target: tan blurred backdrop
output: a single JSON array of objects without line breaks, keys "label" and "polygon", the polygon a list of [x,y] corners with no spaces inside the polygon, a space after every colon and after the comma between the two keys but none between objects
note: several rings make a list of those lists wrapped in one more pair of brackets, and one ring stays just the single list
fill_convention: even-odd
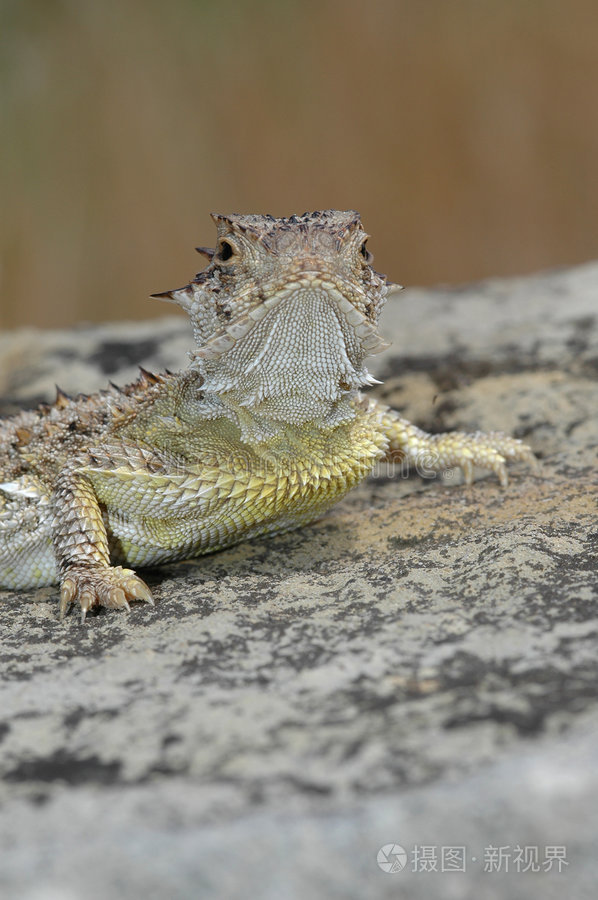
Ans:
[{"label": "tan blurred backdrop", "polygon": [[378,268],[405,284],[456,282],[577,262],[598,256],[598,11],[595,0],[388,0],[169,0],[3,0],[0,10],[1,191],[0,254],[0,326],[67,326],[81,321],[147,317],[173,311],[146,295],[185,283],[202,265],[193,245],[212,243],[210,212],[268,212],[280,216],[328,206],[361,211]]}]

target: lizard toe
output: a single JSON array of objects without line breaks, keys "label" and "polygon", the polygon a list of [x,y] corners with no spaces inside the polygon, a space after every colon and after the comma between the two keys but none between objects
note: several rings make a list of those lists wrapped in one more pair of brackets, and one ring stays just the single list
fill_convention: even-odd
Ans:
[{"label": "lizard toe", "polygon": [[130,611],[130,601],[139,600],[153,604],[153,598],[147,585],[132,570],[119,567],[97,567],[71,566],[64,575],[61,586],[60,605],[60,617],[62,618],[73,603],[78,602],[81,610],[81,621],[84,622],[90,609],[100,607]]}]

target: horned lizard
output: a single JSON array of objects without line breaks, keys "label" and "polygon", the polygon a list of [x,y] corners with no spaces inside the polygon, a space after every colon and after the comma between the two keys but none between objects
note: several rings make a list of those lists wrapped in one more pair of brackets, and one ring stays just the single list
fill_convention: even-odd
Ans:
[{"label": "horned lizard", "polygon": [[475,465],[494,471],[504,487],[507,461],[536,462],[529,446],[500,432],[427,434],[378,401],[362,395],[359,390],[374,381],[363,362],[384,347],[377,324],[390,284],[374,268],[358,213],[327,210],[285,218],[257,215],[216,215],[217,249],[198,248],[209,260],[207,267],[184,287],[158,295],[181,306],[190,315],[196,346],[186,371],[155,375],[142,370],[137,381],[121,389],[113,386],[95,395],[71,398],[59,390],[55,403],[0,421],[0,585],[25,589],[60,582],[60,615],[78,602],[83,620],[92,607],[128,608],[131,600],[153,601],[148,587],[131,568],[197,556],[258,535],[280,533],[314,520],[369,474],[378,461],[397,457],[438,471],[459,466],[470,483]]}]

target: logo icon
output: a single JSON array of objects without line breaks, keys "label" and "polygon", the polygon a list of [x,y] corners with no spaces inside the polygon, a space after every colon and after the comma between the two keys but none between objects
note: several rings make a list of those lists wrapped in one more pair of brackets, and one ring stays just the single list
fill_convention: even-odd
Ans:
[{"label": "logo icon", "polygon": [[388,874],[393,874],[401,871],[405,866],[407,862],[407,854],[405,850],[401,845],[391,843],[381,846],[377,854],[377,862],[380,869]]}]

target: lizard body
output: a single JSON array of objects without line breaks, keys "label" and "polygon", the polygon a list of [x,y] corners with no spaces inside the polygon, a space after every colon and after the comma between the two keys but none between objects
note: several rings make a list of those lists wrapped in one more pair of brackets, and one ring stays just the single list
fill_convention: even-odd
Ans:
[{"label": "lizard body", "polygon": [[385,277],[374,271],[358,213],[328,210],[279,220],[269,216],[214,216],[219,231],[216,250],[199,249],[210,259],[207,268],[185,287],[158,296],[181,305],[190,316],[197,345],[188,368],[177,374],[152,375],[144,371],[134,384],[72,399],[58,391],[56,403],[0,421],[0,586],[27,588],[61,582],[60,614],[77,601],[84,615],[94,606],[128,608],[131,599],[153,602],[148,587],[130,568],[201,555],[260,534],[285,531],[314,520],[366,476],[380,459],[403,458],[436,471],[459,465],[470,483],[474,464],[493,470],[505,486],[507,460],[535,461],[531,450],[523,443],[500,433],[428,435],[381,403],[362,396],[359,389],[373,382],[363,360],[386,346],[378,334],[378,318],[389,289]]}]

